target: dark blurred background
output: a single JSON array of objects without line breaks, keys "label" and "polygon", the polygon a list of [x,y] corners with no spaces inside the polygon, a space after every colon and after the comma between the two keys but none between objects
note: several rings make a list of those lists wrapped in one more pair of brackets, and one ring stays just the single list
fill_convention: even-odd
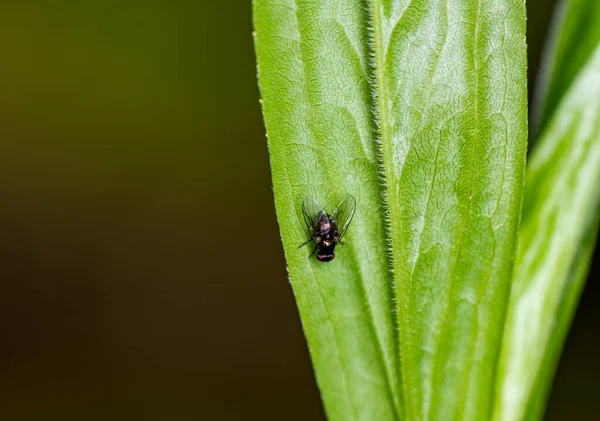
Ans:
[{"label": "dark blurred background", "polygon": [[[252,40],[250,0],[208,1],[104,0],[100,1],[14,0],[0,4],[0,276],[0,420],[325,420],[287,275],[273,207],[267,150],[258,100]],[[587,287],[552,392],[548,420],[595,419],[596,380],[600,372],[599,350],[600,292],[592,281]],[[552,1],[529,2],[530,78],[534,79],[552,11]],[[593,272],[600,273],[598,252]]]}]

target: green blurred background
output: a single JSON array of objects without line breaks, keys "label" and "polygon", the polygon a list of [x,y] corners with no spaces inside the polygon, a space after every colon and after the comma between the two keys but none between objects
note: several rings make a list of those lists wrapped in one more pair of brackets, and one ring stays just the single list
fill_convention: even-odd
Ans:
[{"label": "green blurred background", "polygon": [[[0,420],[325,420],[287,275],[274,212],[266,144],[258,100],[251,30],[250,0],[192,1],[112,0],[90,1],[13,0],[0,4],[0,235]],[[600,291],[590,282],[571,333],[551,399],[548,420],[596,419],[600,310],[594,304]],[[529,2],[530,78],[535,77],[554,2],[539,0]],[[600,273],[598,252],[593,270]]]}]

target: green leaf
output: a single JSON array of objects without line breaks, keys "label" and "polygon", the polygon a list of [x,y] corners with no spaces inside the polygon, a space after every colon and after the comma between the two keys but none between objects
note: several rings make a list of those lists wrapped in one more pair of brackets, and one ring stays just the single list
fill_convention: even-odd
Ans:
[{"label": "green leaf", "polygon": [[[521,205],[526,139],[525,7],[520,0],[491,1],[370,0],[366,3],[325,0],[254,0],[255,40],[264,117],[267,130],[277,214],[292,282],[328,417],[332,420],[418,420],[489,419],[495,372],[515,248],[516,229]],[[354,221],[333,263],[322,263],[309,258],[310,250],[297,247],[309,237],[302,222],[301,204],[308,195],[329,203],[328,212],[348,193],[356,197],[358,205]],[[385,194],[389,199],[389,225],[394,264],[390,263],[387,244]],[[398,290],[389,271],[393,265]]]},{"label": "green leaf", "polygon": [[488,420],[491,411],[495,372],[516,245],[516,232],[521,208],[527,128],[525,22],[525,8],[522,0],[440,1],[431,0],[395,1],[371,0],[374,17],[376,76],[383,155],[390,215],[391,237],[397,293],[405,413],[408,420]]},{"label": "green leaf", "polygon": [[[277,215],[291,280],[329,420],[375,420],[379,421],[398,420],[401,412],[398,348],[394,323],[390,266],[387,254],[384,208],[378,170],[376,134],[370,83],[368,15],[360,2],[281,0],[254,0],[255,44],[264,117],[267,131]],[[345,245],[337,247],[335,260],[326,264],[310,258],[311,246],[297,248],[309,238],[302,219],[301,205],[306,196],[314,196],[325,205],[328,212],[348,193],[357,199],[356,214],[345,238]]]},{"label": "green leaf", "polygon": [[562,99],[600,41],[600,2],[596,0],[562,0],[556,9],[554,23],[538,82],[533,112],[533,128],[535,133],[542,133]]},{"label": "green leaf", "polygon": [[536,420],[541,419],[547,396],[568,328],[571,322],[589,267],[595,242],[600,212],[600,94],[600,43],[560,104],[539,141],[529,163],[519,249],[500,365],[494,420],[501,421]]}]

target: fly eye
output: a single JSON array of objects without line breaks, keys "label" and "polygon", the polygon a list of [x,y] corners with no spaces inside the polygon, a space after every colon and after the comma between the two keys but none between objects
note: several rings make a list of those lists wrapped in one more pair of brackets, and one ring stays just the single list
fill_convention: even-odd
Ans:
[{"label": "fly eye", "polygon": [[315,241],[316,243],[320,243],[322,240],[320,236],[316,236],[318,237],[315,237]]}]

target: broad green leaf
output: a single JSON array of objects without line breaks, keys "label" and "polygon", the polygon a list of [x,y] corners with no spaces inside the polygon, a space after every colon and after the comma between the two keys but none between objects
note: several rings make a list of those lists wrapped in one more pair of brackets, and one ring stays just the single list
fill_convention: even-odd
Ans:
[{"label": "broad green leaf", "polygon": [[488,420],[491,412],[495,372],[516,246],[516,232],[521,208],[527,125],[525,8],[522,0],[414,0],[396,1],[370,0],[373,12],[375,63],[382,146],[390,215],[391,237],[397,293],[405,415],[407,420]]},{"label": "broad green leaf", "polygon": [[600,43],[587,64],[581,71],[548,124],[529,162],[518,256],[500,363],[494,420],[504,421],[537,420],[541,418],[560,352],[586,277],[594,246],[600,211],[600,109]]},{"label": "broad green leaf", "polygon": [[543,60],[537,88],[533,111],[533,129],[536,134],[542,132],[566,93],[584,65],[589,59],[600,40],[600,0],[562,0],[556,8],[553,29],[546,50],[545,60]]},{"label": "broad green leaf", "polygon": [[[401,411],[398,350],[393,314],[391,276],[386,246],[386,231],[377,157],[378,153],[370,83],[368,15],[362,2],[323,0],[254,0],[255,44],[264,118],[267,131],[276,209],[291,280],[329,420],[350,421],[355,420],[376,421],[399,420]],[[311,246],[297,248],[309,238],[302,218],[301,205],[306,196],[314,196],[325,205],[328,212],[347,194],[353,195],[357,201],[356,214],[345,238],[345,245],[337,247],[335,260],[326,264],[310,258]]]}]

